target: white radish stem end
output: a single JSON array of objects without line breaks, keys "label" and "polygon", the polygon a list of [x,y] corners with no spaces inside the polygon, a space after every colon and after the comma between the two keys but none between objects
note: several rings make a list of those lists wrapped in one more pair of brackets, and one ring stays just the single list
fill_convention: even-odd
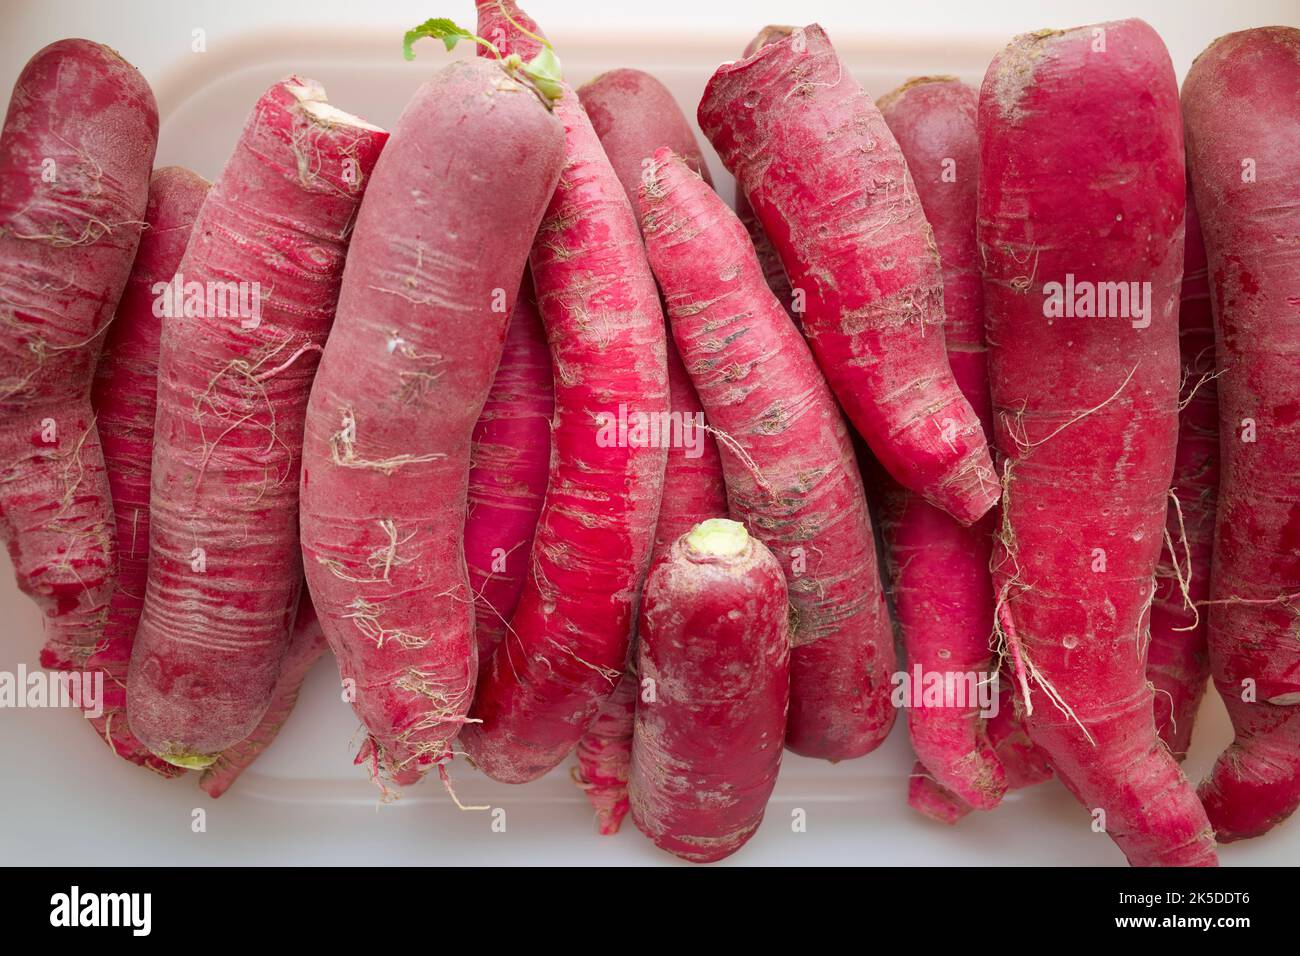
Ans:
[{"label": "white radish stem end", "polygon": [[309,84],[285,83],[286,89],[297,98],[303,109],[314,120],[322,125],[353,127],[374,132],[385,132],[382,128],[374,125],[327,102],[326,92],[320,84],[313,82]]},{"label": "white radish stem end", "polygon": [[716,518],[703,521],[686,534],[684,541],[688,550],[701,557],[714,558],[733,558],[743,554],[749,546],[749,536],[744,524],[729,519]]}]

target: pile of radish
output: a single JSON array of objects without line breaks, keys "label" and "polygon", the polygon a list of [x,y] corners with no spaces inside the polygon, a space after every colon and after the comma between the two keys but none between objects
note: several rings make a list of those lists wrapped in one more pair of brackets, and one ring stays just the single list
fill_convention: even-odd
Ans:
[{"label": "pile of radish", "polygon": [[[407,33],[406,55],[473,43],[479,55],[433,68],[390,133],[331,104],[317,82],[293,75],[266,88],[214,184],[176,166],[153,170],[159,117],[148,84],[115,50],[80,39],[43,48],[18,77],[0,140],[0,524],[19,583],[47,616],[44,667],[103,678],[106,706],[87,723],[117,755],[168,778],[196,769],[215,798],[276,738],[312,665],[329,650],[362,730],[354,759],[390,800],[435,769],[455,801],[448,768],[467,763],[502,783],[528,783],[568,760],[606,835],[627,817],[661,849],[696,863],[729,857],[758,831],[785,751],[838,763],[870,754],[903,714],[918,762],[898,798],[945,825],[998,806],[1008,791],[1058,778],[1133,865],[1216,865],[1216,844],[1264,835],[1300,805],[1300,29],[1268,26],[1215,40],[1179,85],[1161,38],[1139,19],[1021,35],[994,58],[979,90],[950,77],[919,77],[873,102],[819,26],[762,28],[739,60],[718,66],[698,105],[698,126],[737,183],[733,209],[715,190],[691,123],[653,75],[619,68],[573,90],[544,31],[511,0],[478,0],[476,30],[433,19]],[[1196,711],[1211,677],[1236,734],[1204,782],[1182,773]]]}]

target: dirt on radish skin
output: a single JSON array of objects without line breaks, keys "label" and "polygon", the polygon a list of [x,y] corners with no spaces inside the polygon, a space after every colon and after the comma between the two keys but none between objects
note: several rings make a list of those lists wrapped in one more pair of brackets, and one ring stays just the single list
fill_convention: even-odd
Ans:
[{"label": "dirt on radish skin", "polygon": [[848,431],[804,340],[767,286],[745,230],[722,200],[666,148],[657,152],[653,177],[639,191],[643,233],[650,260],[663,293],[676,344],[713,428],[718,430],[730,511],[776,554],[787,576],[793,616],[790,705],[786,745],[798,754],[832,760],[861,756],[881,744],[897,714],[891,702],[891,677],[896,668],[894,643],[877,566],[871,522]]},{"label": "dirt on radish skin", "polygon": [[779,771],[789,695],[790,650],[785,579],[776,557],[738,522],[716,518],[698,525],[657,559],[647,579],[639,619],[638,672],[653,690],[637,708],[629,791],[633,821],[662,849],[692,862],[714,862],[735,852],[756,833]]},{"label": "dirt on radish skin", "polygon": [[155,754],[179,766],[201,769],[254,731],[272,700],[302,585],[298,536],[298,482],[308,393],[335,310],[351,224],[386,133],[327,105],[323,88],[309,80],[291,77],[271,87],[258,101],[227,164],[206,198],[170,291],[162,330],[150,510],[150,553],[145,603],[128,673],[128,710],[131,729]]},{"label": "dirt on radish skin", "polygon": [[378,164],[355,227],[336,320],[311,394],[302,480],[302,549],[310,593],[346,685],[355,688],[354,710],[369,734],[356,757],[380,783],[412,784],[447,757],[471,705],[478,671],[473,602],[463,548],[473,432],[492,386],[530,245],[563,166],[562,126],[538,96],[495,61],[452,62],[422,85],[407,105]]},{"label": "dirt on radish skin", "polygon": [[68,38],[45,47],[26,64],[16,82],[0,140],[0,434],[0,532],[11,557],[19,588],[36,602],[48,620],[41,664],[54,669],[81,669],[104,636],[116,569],[111,493],[90,398],[94,370],[108,326],[128,278],[143,226],[158,128],[157,108],[150,88],[139,72],[106,45]]},{"label": "dirt on radish skin", "polygon": [[126,709],[127,670],[144,601],[147,578],[150,534],[149,507],[157,391],[157,375],[162,323],[154,313],[156,283],[172,281],[211,183],[182,167],[165,167],[153,173],[145,217],[148,226],[142,237],[132,270],[108,333],[94,379],[92,398],[112,495],[116,526],[117,572],[103,638],[84,666],[104,673],[103,716],[91,720],[96,730],[120,756],[166,776],[174,776],[181,770],[150,752],[129,730]]},{"label": "dirt on radish skin", "polygon": [[[1176,78],[1165,46],[1147,23],[1126,21],[1020,36],[995,58],[986,75],[979,102],[980,177],[978,226],[997,439],[1004,461],[1002,517],[993,563],[997,618],[1026,708],[1028,730],[1085,809],[1077,826],[1102,825],[1133,865],[1215,865],[1214,835],[1194,792],[1156,734],[1145,656],[1154,575],[1162,544],[1176,444],[1179,365],[1177,318],[1185,197],[1182,133]],[[1109,306],[1104,316],[1065,316],[1067,283],[1085,283],[1067,298],[1072,308],[1100,283],[1136,282],[1138,299],[1149,289],[1145,307]],[[1091,51],[1098,30],[1105,36],[1105,56]]]},{"label": "dirt on radish skin", "polygon": [[699,124],[737,180],[783,263],[791,284],[803,299],[802,326],[818,363],[848,417],[894,479],[967,524],[984,515],[997,500],[998,488],[982,427],[951,374],[943,346],[943,291],[939,257],[903,156],[881,115],[816,24],[765,44],[743,60],[721,66],[708,83],[698,111]]},{"label": "dirt on radish skin", "polygon": [[1300,802],[1300,516],[1300,308],[1300,110],[1300,29],[1270,27],[1230,34],[1215,41],[1194,63],[1182,88],[1188,162],[1206,248],[1217,346],[1221,479],[1213,552],[1208,637],[1212,675],[1233,724],[1234,738],[1198,791],[1220,841],[1228,842],[1262,835],[1292,814]]},{"label": "dirt on radish skin", "polygon": [[[578,90],[579,98],[631,203],[636,204],[636,191],[646,177],[656,149],[663,144],[672,148],[709,183],[708,167],[687,120],[670,93],[657,79],[641,71],[625,69],[604,73]],[[669,447],[662,496],[651,559],[652,563],[682,535],[707,518],[726,516],[728,507],[716,439],[703,428],[703,408],[669,335],[666,341],[670,412],[682,422],[681,438]],[[634,638],[626,669],[615,691],[578,745],[575,778],[596,810],[601,834],[616,833],[628,809],[627,789],[638,682]]]},{"label": "dirt on radish skin", "polygon": [[[661,496],[666,453],[661,444],[619,439],[617,424],[620,414],[660,416],[668,409],[664,319],[627,198],[575,93],[564,84],[554,110],[565,130],[565,166],[529,260],[555,369],[554,445],[547,494],[530,557],[530,575],[509,632],[492,657],[460,741],[474,763],[492,778],[517,784],[534,779],[560,763],[572,751],[614,690],[625,668],[637,598],[648,563]],[[491,39],[502,52],[531,59],[541,51],[540,28],[511,1],[478,0],[478,34]]]}]

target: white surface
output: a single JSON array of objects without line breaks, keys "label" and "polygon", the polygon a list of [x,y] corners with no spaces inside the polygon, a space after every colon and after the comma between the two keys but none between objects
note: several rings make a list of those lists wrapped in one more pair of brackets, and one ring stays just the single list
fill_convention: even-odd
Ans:
[{"label": "white surface", "polygon": [[[569,780],[567,766],[524,788],[495,784],[458,762],[451,768],[461,802],[505,809],[505,832],[494,832],[490,813],[457,810],[434,778],[384,807],[362,769],[350,765],[358,725],[340,698],[332,659],[312,672],[296,711],[276,743],[223,799],[214,802],[199,790],[194,776],[166,782],[112,757],[75,712],[0,709],[0,863],[201,865],[247,863],[431,864],[550,863],[620,864],[673,862],[627,825],[617,837],[599,838],[584,798]],[[435,45],[424,40],[415,64],[400,60],[401,30],[436,13],[472,26],[471,4],[385,3],[381,12],[353,0],[276,3],[224,0],[220,3],[73,3],[45,0],[9,4],[0,45],[0,84],[8,87],[31,52],[59,36],[81,35],[107,42],[142,68],[157,90],[163,118],[158,164],[183,163],[210,177],[217,175],[251,105],[266,85],[293,71],[323,82],[334,105],[390,127],[410,93],[445,57]],[[865,4],[755,0],[742,5],[681,0],[590,4],[542,0],[525,6],[549,30],[575,83],[613,66],[637,66],[655,72],[674,90],[690,115],[712,67],[735,56],[760,25],[797,18],[822,21],[873,95],[882,94],[912,74],[944,72],[978,83],[989,58],[1014,32],[1129,15],[1143,15],[1164,34],[1180,74],[1210,39],[1236,28],[1297,20],[1294,0],[1224,7],[1207,3],[903,3]],[[1090,818],[1056,782],[1010,796],[999,810],[968,817],[953,830],[928,822],[905,806],[906,780],[912,760],[902,720],[885,746],[869,757],[835,766],[788,755],[765,822],[755,839],[727,863],[1049,864],[1123,864],[1109,838],[1090,831]],[[35,607],[16,591],[7,559],[0,558],[0,671],[35,666],[43,627]],[[1300,845],[1299,817],[1262,839],[1222,849],[1224,864],[1293,863]],[[1197,780],[1231,736],[1222,706],[1211,692],[1186,769]],[[189,52],[194,27],[207,30],[208,53]],[[807,832],[791,832],[795,807],[807,812]],[[194,809],[206,810],[206,833],[192,832]]]},{"label": "white surface", "polygon": [[[464,804],[485,804],[505,810],[505,832],[492,831],[492,813],[457,810],[434,777],[426,780],[395,803],[381,806],[364,770],[350,765],[357,723],[339,695],[333,660],[323,660],[311,674],[296,711],[275,743],[224,797],[214,802],[198,789],[195,775],[166,782],[113,757],[74,711],[0,710],[0,806],[5,809],[0,864],[173,865],[283,864],[501,864],[606,865],[675,863],[638,833],[629,820],[617,836],[599,837],[590,809],[563,766],[534,784],[517,787],[493,783],[456,760],[451,769],[457,793]],[[1091,819],[1056,781],[1010,795],[996,811],[971,815],[951,829],[921,818],[905,805],[906,781],[913,760],[901,720],[882,749],[864,758],[835,765],[787,755],[763,825],[751,843],[721,865],[885,864],[894,865],[1123,865],[1123,858],[1107,836],[1090,832]],[[15,597],[7,567],[0,567],[8,632],[0,658],[0,669],[13,671],[20,657],[33,667],[40,625],[35,608]],[[1294,865],[1300,845],[1300,815],[1264,838],[1221,848],[1224,865]],[[1187,770],[1197,780],[1231,736],[1221,704],[1212,692],[1201,717]],[[807,831],[792,833],[792,811],[806,810]],[[207,832],[192,832],[193,812],[205,809]]]}]

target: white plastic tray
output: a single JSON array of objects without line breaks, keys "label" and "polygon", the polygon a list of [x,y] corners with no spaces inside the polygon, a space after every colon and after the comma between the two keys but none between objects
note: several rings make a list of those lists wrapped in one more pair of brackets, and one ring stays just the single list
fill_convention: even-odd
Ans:
[{"label": "white plastic tray", "polygon": [[[505,832],[493,830],[493,814],[458,810],[434,777],[383,807],[364,770],[350,765],[358,724],[339,696],[335,663],[327,658],[310,675],[296,711],[272,749],[218,802],[205,797],[193,776],[166,782],[112,757],[75,712],[0,709],[0,863],[213,865],[232,864],[639,864],[672,862],[627,823],[619,836],[599,837],[585,799],[570,781],[568,765],[525,787],[498,785],[456,761],[451,770],[461,802],[505,809]],[[952,829],[924,820],[905,805],[906,784],[912,758],[902,719],[883,748],[865,758],[835,766],[787,755],[764,825],[751,843],[724,864],[1124,864],[1108,837],[1090,831],[1090,818],[1056,782],[1013,795],[992,813],[973,814]],[[201,57],[179,51],[151,72],[163,117],[158,164],[185,164],[211,178],[218,173],[251,104],[267,85],[291,71],[322,81],[336,105],[390,127],[412,90],[446,58],[434,44],[423,42],[414,64],[402,61],[396,30],[302,28],[226,34]],[[679,33],[615,32],[598,47],[551,29],[575,85],[615,65],[651,70],[675,92],[689,116],[715,64],[736,56],[751,30],[770,18],[746,12],[743,26],[707,37]],[[796,10],[796,15],[820,16],[870,92],[879,96],[913,74],[950,73],[976,83],[1002,39],[871,39],[840,28],[822,11]],[[35,668],[42,626],[39,613],[14,585],[7,558],[0,556],[0,669]],[[1300,853],[1299,817],[1262,839],[1222,849],[1224,864],[1292,864]],[[1187,771],[1198,780],[1231,736],[1223,707],[1212,692],[1202,713]],[[22,55],[69,30],[102,37],[134,59],[126,40],[77,29],[75,17],[48,36],[36,36]],[[1016,23],[1020,30],[1040,25],[1044,15],[1028,12]],[[807,832],[792,832],[794,809],[807,811]],[[206,832],[193,832],[195,809],[206,810]],[[23,60],[3,65],[15,75]],[[428,9],[410,21],[445,11]]]}]

